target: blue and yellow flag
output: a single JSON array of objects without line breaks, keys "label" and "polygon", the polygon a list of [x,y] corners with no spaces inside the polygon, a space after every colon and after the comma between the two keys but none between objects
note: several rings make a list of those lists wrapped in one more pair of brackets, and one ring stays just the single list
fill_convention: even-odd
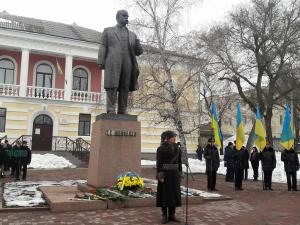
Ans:
[{"label": "blue and yellow flag", "polygon": [[216,106],[214,102],[212,104],[212,118],[211,120],[212,126],[214,133],[214,137],[216,145],[220,148],[221,148],[221,142],[222,136],[221,131],[219,127],[217,113]]},{"label": "blue and yellow flag", "polygon": [[265,148],[266,144],[266,133],[264,127],[263,128],[262,118],[260,114],[259,107],[257,107],[256,112],[255,132],[255,144],[259,149],[261,151]]},{"label": "blue and yellow flag", "polygon": [[291,117],[290,113],[289,108],[287,105],[285,108],[285,115],[283,124],[282,129],[281,140],[281,144],[285,149],[290,150],[293,148],[294,144],[294,138],[291,126]]},{"label": "blue and yellow flag", "polygon": [[242,119],[243,121],[242,114],[240,109],[240,105],[238,102],[237,107],[237,111],[236,122],[237,120],[236,127],[236,149],[239,150],[241,149],[245,141],[245,136],[243,126],[243,124]]}]

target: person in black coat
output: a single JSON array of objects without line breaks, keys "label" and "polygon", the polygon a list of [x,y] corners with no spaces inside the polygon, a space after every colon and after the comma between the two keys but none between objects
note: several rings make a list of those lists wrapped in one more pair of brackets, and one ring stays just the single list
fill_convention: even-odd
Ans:
[{"label": "person in black coat", "polygon": [[26,180],[27,172],[27,167],[31,162],[31,151],[29,147],[27,145],[27,141],[23,141],[22,144],[22,150],[25,151],[26,151],[26,156],[21,158],[21,162],[22,176],[22,180]]},{"label": "person in black coat", "polygon": [[198,145],[198,147],[196,151],[197,155],[197,158],[201,161],[202,161],[203,151],[203,147],[202,149],[201,145]]},{"label": "person in black coat", "polygon": [[13,168],[14,173],[13,175],[15,179],[15,181],[19,181],[20,179],[20,172],[22,165],[23,158],[27,157],[27,152],[24,150],[23,149],[22,145],[20,141],[16,141],[16,145],[13,148],[13,156],[12,158],[14,163]]},{"label": "person in black coat", "polygon": [[250,160],[252,167],[254,175],[253,177],[253,181],[257,181],[258,177],[258,172],[259,164],[260,156],[258,151],[256,147],[254,146],[251,153]]},{"label": "person in black coat", "polygon": [[[297,172],[299,169],[299,163],[298,154],[293,150],[295,149],[287,150],[285,149],[283,152],[282,150],[281,159],[284,163],[285,170],[287,178],[288,191],[291,191],[292,188],[295,191],[299,191],[297,188]],[[291,178],[292,180],[292,185],[291,182]]]},{"label": "person in black coat", "polygon": [[4,173],[5,166],[7,162],[7,153],[3,145],[3,143],[1,143],[0,146],[0,178],[3,178],[5,176]]},{"label": "person in black coat", "polygon": [[158,182],[157,191],[156,206],[162,208],[162,223],[164,224],[169,221],[180,222],[175,216],[175,211],[177,207],[181,206],[181,195],[180,182],[182,175],[182,169],[181,150],[176,143],[176,134],[172,131],[164,131],[161,136],[161,145],[157,148],[156,160],[157,176]]},{"label": "person in black coat", "polygon": [[225,148],[224,162],[224,166],[227,168],[226,173],[225,180],[228,182],[234,182],[234,158],[233,160],[234,155],[234,151],[233,147],[234,147],[232,142],[229,142],[227,146]]},{"label": "person in black coat", "polygon": [[260,158],[261,158],[263,172],[264,174],[264,185],[263,189],[266,190],[273,190],[272,187],[272,175],[273,171],[276,167],[276,158],[274,149],[273,149],[268,141],[267,140],[266,146],[262,152],[259,154],[261,154]]},{"label": "person in black coat", "polygon": [[215,189],[216,183],[216,174],[218,169],[220,165],[220,161],[219,154],[217,147],[213,144],[215,143],[214,139],[210,138],[209,140],[208,138],[208,144],[205,148],[204,153],[204,157],[206,161],[206,165],[207,185],[207,189],[210,191],[216,191],[216,187]]},{"label": "person in black coat", "polygon": [[243,179],[246,180],[248,179],[248,175],[249,163],[249,153],[248,149],[246,149],[243,145],[241,149],[243,152],[244,167],[243,172]]},{"label": "person in black coat", "polygon": [[235,177],[235,190],[241,190],[239,191],[245,190],[242,188],[243,172],[245,167],[244,152],[241,147],[240,151],[239,149],[238,151],[234,145],[234,154],[233,159],[234,159]]}]

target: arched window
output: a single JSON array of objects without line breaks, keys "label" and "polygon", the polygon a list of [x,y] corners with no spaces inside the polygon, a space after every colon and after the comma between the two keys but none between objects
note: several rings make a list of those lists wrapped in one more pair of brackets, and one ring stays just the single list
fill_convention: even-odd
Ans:
[{"label": "arched window", "polygon": [[0,60],[0,83],[9,84],[14,84],[14,78],[15,66],[12,60],[5,58],[1,59]]},{"label": "arched window", "polygon": [[49,64],[43,63],[39,65],[38,64],[36,71],[36,81],[35,85],[38,87],[41,87],[52,88],[53,76],[53,72],[52,68]]},{"label": "arched window", "polygon": [[74,70],[73,75],[73,90],[86,91],[88,91],[88,74],[86,70],[82,68],[78,68]]},{"label": "arched window", "polygon": [[52,125],[53,123],[52,118],[47,115],[43,114],[38,116],[34,119],[34,124],[38,124],[42,125],[46,124],[48,125]]}]

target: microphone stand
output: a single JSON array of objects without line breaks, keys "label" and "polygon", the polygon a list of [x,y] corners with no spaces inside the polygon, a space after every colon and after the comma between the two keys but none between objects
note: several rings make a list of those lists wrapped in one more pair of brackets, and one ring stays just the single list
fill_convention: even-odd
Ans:
[{"label": "microphone stand", "polygon": [[[186,178],[186,185],[185,202],[186,207],[185,218],[185,225],[188,225],[188,202],[189,186],[189,170],[193,181],[195,180],[193,176],[188,162],[188,157],[186,149],[184,152],[185,152],[185,159],[186,173],[187,177]],[[181,147],[180,143],[181,142],[177,143],[180,149],[181,149]]]}]

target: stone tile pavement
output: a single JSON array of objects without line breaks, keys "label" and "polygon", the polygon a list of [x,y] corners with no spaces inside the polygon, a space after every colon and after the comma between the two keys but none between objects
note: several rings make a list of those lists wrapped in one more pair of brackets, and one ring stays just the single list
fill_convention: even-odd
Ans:
[{"label": "stone tile pavement", "polygon": [[[208,202],[198,205],[191,205],[188,210],[190,217],[188,225],[300,225],[300,192],[287,192],[286,184],[273,184],[274,192],[262,190],[261,182],[254,182],[250,180],[243,183],[245,191],[239,192],[234,191],[233,183],[224,182],[224,176],[218,176],[217,187],[220,193],[234,198],[228,201]],[[147,225],[155,225],[160,224],[161,215],[159,208],[152,207],[142,208],[81,212],[55,213],[48,211],[10,212],[4,212],[0,213],[0,225],[21,225],[30,224],[34,225],[51,224],[84,224],[127,225],[136,225],[140,224]],[[55,181],[70,179],[86,179],[87,169],[66,169],[64,170],[30,170],[28,176],[28,180],[57,180]],[[206,179],[205,175],[195,175],[195,180],[190,182],[191,187],[204,190],[206,186]],[[154,178],[155,172],[153,169],[143,169],[142,176],[149,178]],[[177,215],[183,222],[180,224],[184,224],[184,216],[185,206],[177,209]]]}]

